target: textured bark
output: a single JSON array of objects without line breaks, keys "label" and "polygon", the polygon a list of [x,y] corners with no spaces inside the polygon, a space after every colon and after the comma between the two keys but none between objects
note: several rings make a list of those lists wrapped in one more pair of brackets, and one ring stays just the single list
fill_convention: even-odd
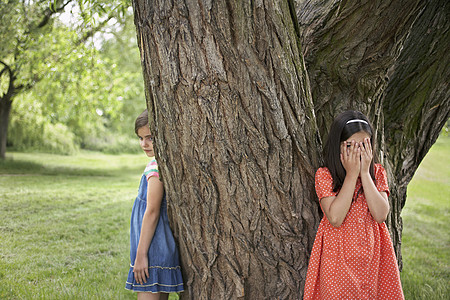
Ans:
[{"label": "textured bark", "polygon": [[448,1],[332,1],[295,1],[307,69],[309,74],[317,121],[321,133],[322,139],[326,138],[328,128],[336,114],[345,109],[356,109],[365,113],[374,124],[376,131],[376,139],[380,151],[378,159],[387,169],[391,191],[390,201],[391,209],[387,222],[401,269],[401,238],[402,224],[400,213],[406,199],[406,187],[424,156],[436,139],[448,116],[449,89],[446,79],[449,71],[448,64],[448,20],[449,8]]},{"label": "textured bark", "polygon": [[[440,14],[433,6],[441,5],[439,1],[250,1],[168,1],[134,0],[133,4],[147,97],[158,160],[168,196],[169,214],[179,246],[187,290],[183,297],[191,299],[301,299],[308,258],[320,216],[313,183],[314,170],[321,164],[321,139],[325,138],[332,119],[344,109],[357,109],[367,114],[375,125],[380,154],[378,158],[388,169],[391,189],[391,212],[388,222],[400,262],[401,223],[400,214],[405,199],[404,190],[419,163],[434,141],[448,115],[448,87],[443,76],[439,81],[429,78],[448,71],[448,55],[443,66],[434,64],[449,51],[438,44],[448,42],[448,4]],[[411,132],[411,143],[397,135],[406,128]],[[434,28],[431,34],[423,36],[423,26]],[[411,61],[407,51],[419,53]],[[409,113],[401,118],[395,115],[403,110]],[[404,74],[414,73],[406,79]]]},{"label": "textured bark", "polygon": [[151,129],[155,136],[158,161],[167,191],[172,226],[179,243],[187,292],[185,296],[191,299],[269,299],[299,297],[303,288],[309,254],[320,217],[313,185],[314,170],[319,164],[320,143],[307,82],[299,48],[294,19],[287,3],[235,2],[182,1],[172,2],[134,1],[135,17],[151,119]]},{"label": "textured bark", "polygon": [[302,38],[303,51],[310,80],[314,104],[321,136],[325,138],[330,125],[336,115],[343,110],[354,109],[362,111],[371,119],[381,136],[383,132],[382,107],[383,94],[388,82],[388,71],[395,62],[412,25],[423,6],[423,1],[417,0],[393,1],[387,0],[379,1],[339,1],[335,0],[321,1],[300,1],[296,2],[296,11],[298,16]]},{"label": "textured bark", "polygon": [[450,91],[449,87],[450,69],[450,26],[449,18],[450,12],[450,2],[445,0],[433,0],[428,2],[411,29],[400,56],[390,71],[388,84],[383,102],[383,110],[385,121],[385,135],[384,152],[386,156],[385,162],[389,166],[392,190],[390,198],[392,209],[387,222],[392,229],[391,234],[397,253],[397,257],[401,258],[401,236],[402,222],[400,214],[401,210],[405,204],[407,186],[425,155],[434,143],[449,117],[450,105]]}]

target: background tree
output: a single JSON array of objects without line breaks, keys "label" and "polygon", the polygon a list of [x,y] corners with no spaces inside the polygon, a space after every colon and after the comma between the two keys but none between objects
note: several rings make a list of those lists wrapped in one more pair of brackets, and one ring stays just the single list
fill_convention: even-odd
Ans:
[{"label": "background tree", "polygon": [[[101,134],[96,132],[105,131],[105,125],[110,127],[124,116],[118,108],[134,93],[140,97],[135,84],[128,85],[129,81],[136,81],[136,73],[125,72],[119,75],[121,70],[107,52],[99,53],[99,46],[93,42],[100,42],[101,36],[92,37],[107,28],[123,33],[124,27],[118,21],[124,20],[129,2],[125,1],[95,1],[57,0],[53,1],[3,1],[0,5],[0,12],[2,16],[0,23],[0,37],[2,41],[0,48],[0,157],[5,158],[9,120],[15,125],[11,133],[22,133],[14,136],[8,143],[18,149],[23,148],[30,149],[30,145],[23,142],[27,140],[26,132],[35,130],[42,133],[32,137],[40,149],[49,150],[45,144],[50,136],[57,132],[63,137],[73,136],[59,146],[63,149],[70,149],[69,145],[80,144],[84,146]],[[73,13],[70,24],[63,23],[58,17],[64,12],[69,14]],[[12,103],[18,98],[22,99],[13,110]],[[38,121],[35,128],[27,126]],[[56,138],[48,143],[52,144],[61,138]],[[11,119],[11,112],[17,116]],[[130,141],[125,141],[121,144],[127,145]],[[112,143],[109,136],[107,142]]]},{"label": "background tree", "polygon": [[401,225],[400,213],[405,200],[406,185],[448,118],[449,108],[449,91],[444,74],[448,74],[449,5],[444,1],[256,1],[190,1],[166,2],[133,0],[135,19],[149,109],[152,121],[151,129],[156,138],[157,155],[171,205],[169,211],[180,246],[187,289],[185,296],[192,299],[282,299],[301,298],[309,255],[320,216],[313,185],[315,169],[321,164],[321,143],[334,116],[346,109],[358,109],[366,113],[375,125],[377,142],[381,147],[380,161],[388,168],[391,188],[391,212],[388,223],[400,259]]},{"label": "background tree", "polygon": [[[64,37],[58,38],[58,44],[62,51],[66,51],[64,63],[52,65],[37,84],[30,91],[18,95],[14,103],[8,134],[8,148],[16,151],[33,150],[62,153],[74,153],[79,146],[83,149],[96,150],[112,153],[138,151],[134,138],[134,118],[145,107],[142,74],[139,64],[139,53],[136,47],[136,36],[134,26],[131,22],[131,10],[123,20],[103,29],[102,33],[74,50],[70,48],[74,33],[69,28],[64,29],[68,34]],[[53,29],[54,34],[63,28]]]}]

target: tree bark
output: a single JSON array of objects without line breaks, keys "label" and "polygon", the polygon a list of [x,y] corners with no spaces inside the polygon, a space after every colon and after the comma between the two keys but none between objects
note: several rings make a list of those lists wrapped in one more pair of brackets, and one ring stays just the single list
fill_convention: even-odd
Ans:
[{"label": "tree bark", "polygon": [[12,101],[6,97],[1,97],[0,100],[0,159],[5,159],[6,157],[7,135],[9,120],[10,110],[11,112]]},{"label": "tree bark", "polygon": [[8,65],[1,61],[0,60],[0,64],[4,66],[0,72],[0,80],[2,76],[8,76],[8,86],[7,90],[4,94],[0,96],[0,159],[5,159],[6,157],[7,135],[9,122],[9,118],[11,110],[12,104],[12,99],[15,93],[16,89],[15,84],[14,86],[15,77],[13,72]]},{"label": "tree bark", "polygon": [[[411,158],[412,174],[434,141],[448,114],[448,87],[444,78],[439,81],[427,80],[427,86],[416,85],[428,76],[436,76],[445,66],[436,67],[426,74],[425,70],[449,51],[440,48],[425,60],[414,81],[403,81],[403,72],[410,72],[407,51],[422,49],[430,40],[420,36],[419,27],[434,24],[431,41],[448,41],[448,4],[440,15],[431,7],[441,2],[405,1],[250,1],[168,1],[134,0],[133,5],[152,132],[155,137],[156,152],[167,194],[172,227],[179,244],[186,291],[183,297],[193,299],[301,299],[309,255],[321,215],[314,190],[314,172],[321,163],[321,140],[325,138],[331,122],[337,114],[346,109],[359,109],[374,122],[380,153],[378,158],[388,169],[391,192],[391,213],[388,222],[400,262],[401,222],[400,215],[407,181],[398,167]],[[397,138],[399,131],[389,130],[399,121],[392,112],[399,96],[409,115],[423,110],[421,122],[414,122],[405,115],[404,121],[417,138],[410,144]],[[435,46],[430,46],[413,60],[418,65]],[[400,87],[407,83],[419,93],[413,96]],[[419,145],[413,143],[420,143],[421,151],[410,156],[404,154]],[[408,101],[419,102],[424,105],[409,105]],[[425,125],[430,117],[438,119]]]},{"label": "tree bark", "polygon": [[238,1],[180,1],[176,2],[134,1],[135,17],[151,119],[151,128],[156,140],[157,156],[168,196],[173,229],[179,243],[187,292],[185,296],[191,299],[265,299],[288,298],[302,293],[309,255],[320,218],[314,188],[314,171],[319,164],[320,142],[303,63],[299,49],[295,20],[287,3],[245,3]]},{"label": "tree bark", "polygon": [[[322,139],[326,138],[328,128],[338,112],[349,109],[356,109],[365,113],[373,122],[380,151],[378,160],[386,167],[391,188],[390,202],[391,210],[387,222],[390,231],[400,268],[401,268],[401,239],[402,223],[400,214],[406,199],[406,187],[424,156],[436,139],[448,116],[449,88],[444,74],[448,74],[448,16],[449,10],[447,1],[361,1],[356,2],[328,0],[324,2],[297,0],[296,7],[307,69],[309,74],[314,104]],[[432,123],[420,121],[421,117],[434,118]],[[437,68],[438,60],[443,63]],[[433,111],[431,107],[440,108]]]},{"label": "tree bark", "polygon": [[388,83],[388,71],[395,62],[412,25],[423,6],[423,1],[392,1],[388,0],[366,1],[345,1],[329,0],[324,2],[297,0],[296,7],[302,39],[303,51],[310,80],[314,104],[319,128],[323,139],[327,137],[328,130],[334,118],[339,112],[350,109],[360,110],[367,115],[372,122],[378,134],[377,139],[382,143],[383,131],[383,93]]},{"label": "tree bark", "polygon": [[381,115],[383,92],[387,84],[387,72],[398,56],[410,28],[422,6],[422,1],[391,1],[387,0],[379,1],[343,1],[329,0],[325,2],[299,0],[296,7],[302,39],[303,51],[310,80],[314,104],[322,137],[326,138],[329,127],[338,112],[349,109],[356,109],[365,113],[374,123],[375,127],[380,127],[377,117]]},{"label": "tree bark", "polygon": [[383,113],[385,120],[385,141],[383,148],[390,173],[392,190],[390,198],[392,209],[386,224],[390,225],[393,242],[397,253],[397,257],[401,259],[401,244],[402,222],[400,214],[405,204],[407,187],[422,160],[436,140],[449,117],[450,105],[450,92],[448,80],[450,76],[450,25],[448,17],[450,13],[450,2],[443,0],[426,1],[426,5],[414,23],[404,44],[401,54],[389,71],[388,75],[389,79],[383,102]]}]

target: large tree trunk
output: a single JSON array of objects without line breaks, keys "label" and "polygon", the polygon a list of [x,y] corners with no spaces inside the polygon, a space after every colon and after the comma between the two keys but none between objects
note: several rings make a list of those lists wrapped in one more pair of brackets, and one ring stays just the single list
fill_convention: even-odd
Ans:
[{"label": "large tree trunk", "polygon": [[397,251],[397,257],[401,258],[401,244],[402,222],[400,214],[401,210],[405,204],[407,187],[420,163],[436,140],[442,128],[448,119],[450,107],[450,91],[449,87],[450,69],[450,27],[449,17],[450,13],[450,2],[446,0],[433,0],[428,2],[411,29],[400,56],[390,70],[388,84],[385,94],[383,109],[385,120],[385,141],[383,149],[386,156],[385,160],[388,168],[391,172],[391,213],[386,223],[390,225],[393,242]]},{"label": "large tree trunk", "polygon": [[296,0],[296,10],[299,20],[306,64],[310,79],[317,120],[322,138],[326,138],[327,130],[337,112],[347,109],[357,109],[367,114],[374,124],[377,132],[377,141],[381,149],[378,159],[386,167],[391,188],[390,202],[391,210],[387,222],[401,269],[401,240],[402,222],[400,214],[406,199],[406,187],[421,161],[435,140],[448,117],[449,105],[448,73],[449,29],[449,2],[444,0],[420,1],[345,1],[329,0],[324,2]]},{"label": "large tree trunk", "polygon": [[177,3],[134,1],[135,16],[148,95],[148,103],[152,120],[151,128],[156,138],[156,149],[169,200],[174,232],[179,242],[188,297],[194,299],[267,299],[286,298],[301,294],[307,269],[308,257],[320,218],[314,188],[314,170],[319,165],[320,141],[297,37],[294,20],[287,2],[265,3],[213,2],[181,1]]},{"label": "large tree trunk", "polygon": [[[401,222],[399,218],[404,196],[395,186],[399,181],[396,166],[403,163],[404,156],[386,153],[390,148],[391,134],[387,129],[393,124],[388,107],[394,104],[395,70],[401,71],[401,51],[414,45],[412,31],[427,19],[423,14],[431,4],[420,1],[324,1],[212,1],[189,0],[173,2],[134,0],[135,20],[151,119],[151,129],[156,138],[157,157],[167,192],[172,226],[180,247],[182,264],[187,290],[184,296],[191,299],[299,299],[302,295],[309,254],[320,218],[313,182],[314,171],[321,163],[321,143],[333,118],[344,109],[359,109],[368,115],[377,129],[376,139],[383,153],[378,158],[387,165],[392,193],[390,227],[396,249],[400,255]],[[443,110],[435,124],[414,127],[416,134],[422,133],[418,143],[429,137],[432,143],[424,143],[421,153],[412,163],[415,169],[434,140],[448,112],[448,88],[430,83],[429,90]],[[411,112],[434,105],[429,99],[419,98],[427,105],[409,108]],[[433,36],[433,41],[449,31],[440,29]],[[408,150],[402,143],[398,151]],[[405,94],[401,101],[411,101]]]},{"label": "large tree trunk", "polygon": [[328,130],[337,112],[349,109],[356,109],[365,113],[372,121],[377,130],[382,132],[383,128],[382,118],[383,94],[388,82],[387,72],[396,60],[412,25],[420,10],[422,1],[418,0],[393,1],[389,0],[344,1],[334,0],[319,1],[297,0],[296,7],[302,38],[303,51],[310,80],[314,104],[318,123],[322,138],[326,138]]},{"label": "large tree trunk", "polygon": [[[364,112],[374,124],[377,145],[381,145],[381,150],[385,150],[385,123],[383,111],[384,106],[383,99],[385,90],[388,84],[388,72],[394,64],[413,23],[424,4],[420,1],[345,1],[329,0],[323,3],[312,1],[298,0],[296,10],[298,15],[304,48],[305,59],[310,78],[314,104],[322,139],[327,138],[327,131],[337,112],[349,109],[355,109]],[[386,167],[392,192],[389,199],[391,208],[388,223],[400,267],[401,265],[400,240],[402,225],[400,217],[401,207],[398,203],[400,199],[395,188],[393,172],[390,164],[386,162],[384,152],[380,151],[377,159]]]}]

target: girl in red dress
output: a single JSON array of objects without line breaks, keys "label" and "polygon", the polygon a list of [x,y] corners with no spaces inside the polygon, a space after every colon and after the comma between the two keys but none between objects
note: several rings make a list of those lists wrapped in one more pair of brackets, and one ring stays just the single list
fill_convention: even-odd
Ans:
[{"label": "girl in red dress", "polygon": [[315,180],[315,187],[324,216],[320,223],[313,247],[309,263],[303,299],[404,299],[397,262],[388,230],[384,222],[389,211],[389,193],[386,172],[382,166],[373,162],[373,130],[366,116],[357,111],[346,111],[338,116],[333,123],[324,150],[325,167],[317,169]]}]

